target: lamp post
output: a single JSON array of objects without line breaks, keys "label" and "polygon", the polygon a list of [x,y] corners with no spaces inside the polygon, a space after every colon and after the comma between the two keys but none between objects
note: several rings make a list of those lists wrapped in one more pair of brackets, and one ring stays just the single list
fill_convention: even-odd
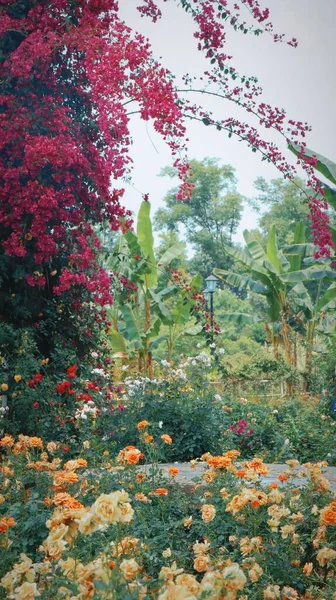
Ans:
[{"label": "lamp post", "polygon": [[[214,293],[217,287],[218,282],[218,278],[213,275],[209,275],[205,280],[206,288],[204,296],[207,304],[210,297],[210,311],[211,333],[211,346],[214,342],[214,304],[213,299]],[[214,354],[214,349],[215,348],[211,347],[211,354]]]}]

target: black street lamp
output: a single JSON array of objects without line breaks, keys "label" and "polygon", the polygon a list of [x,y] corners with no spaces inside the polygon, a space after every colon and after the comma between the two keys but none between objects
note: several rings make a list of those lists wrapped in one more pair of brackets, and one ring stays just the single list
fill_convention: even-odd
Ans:
[{"label": "black street lamp", "polygon": [[[210,309],[211,331],[211,347],[214,343],[214,304],[213,299],[214,293],[217,287],[218,282],[218,278],[213,275],[209,275],[205,280],[206,288],[203,292],[206,301],[206,305],[208,305],[208,301],[210,298]],[[214,349],[212,346],[211,349],[211,354],[214,354]]]}]

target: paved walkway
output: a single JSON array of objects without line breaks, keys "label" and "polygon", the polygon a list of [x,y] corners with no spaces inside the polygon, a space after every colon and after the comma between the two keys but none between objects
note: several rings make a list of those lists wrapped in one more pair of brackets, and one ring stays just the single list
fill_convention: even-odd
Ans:
[{"label": "paved walkway", "polygon": [[[176,467],[179,469],[179,473],[175,478],[176,482],[185,487],[189,487],[194,484],[193,479],[200,477],[207,468],[206,463],[197,463],[196,468],[191,468],[190,463],[182,463],[160,464],[159,467],[163,474],[168,478],[168,469],[171,467]],[[276,480],[278,475],[288,470],[289,468],[287,464],[266,464],[269,471],[268,475],[261,478],[263,483],[267,484]],[[336,490],[336,467],[326,467],[324,474],[325,476],[331,484],[331,489]],[[291,482],[298,486],[303,485],[305,480],[305,477],[296,477],[291,478]],[[149,471],[151,465],[141,466],[141,470]],[[294,472],[304,471],[304,467],[294,468]]]}]

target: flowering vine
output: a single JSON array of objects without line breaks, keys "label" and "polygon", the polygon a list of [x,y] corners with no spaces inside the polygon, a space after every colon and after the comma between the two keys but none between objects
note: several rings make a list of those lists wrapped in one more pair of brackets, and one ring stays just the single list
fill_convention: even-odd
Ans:
[{"label": "flowering vine", "polygon": [[[74,3],[69,0],[22,2],[0,0],[0,24],[2,73],[0,103],[0,229],[3,253],[6,258],[6,274],[13,294],[38,288],[50,299],[68,295],[74,309],[79,309],[84,299],[102,306],[112,302],[109,277],[99,264],[98,253],[100,244],[95,232],[95,225],[108,221],[113,230],[130,225],[130,214],[122,208],[123,189],[116,187],[116,181],[129,174],[132,164],[130,155],[131,139],[129,125],[132,113],[138,112],[144,121],[151,120],[155,129],[168,144],[181,180],[179,199],[189,198],[191,190],[187,152],[186,123],[189,118],[236,136],[262,155],[262,159],[273,163],[286,178],[293,179],[295,170],[275,144],[265,139],[259,129],[274,130],[289,143],[299,145],[303,152],[298,161],[306,171],[312,195],[309,199],[315,243],[319,246],[318,256],[329,256],[333,245],[328,226],[327,206],[319,180],[315,177],[312,163],[304,158],[305,138],[310,129],[306,123],[288,118],[284,110],[262,101],[262,90],[256,78],[240,74],[232,64],[232,57],[226,50],[226,34],[229,27],[243,35],[271,34],[274,41],[296,46],[297,41],[275,32],[270,19],[269,10],[256,0],[193,0],[179,3],[196,25],[195,37],[198,48],[210,62],[200,87],[191,75],[185,75],[183,90],[178,86],[173,75],[153,55],[149,41],[142,35],[134,31],[120,17],[118,0],[80,0]],[[187,96],[190,91],[217,95],[242,107],[257,123],[253,126],[235,118],[217,119],[200,105],[190,103]],[[163,0],[137,0],[140,14],[156,22],[162,15]]]}]

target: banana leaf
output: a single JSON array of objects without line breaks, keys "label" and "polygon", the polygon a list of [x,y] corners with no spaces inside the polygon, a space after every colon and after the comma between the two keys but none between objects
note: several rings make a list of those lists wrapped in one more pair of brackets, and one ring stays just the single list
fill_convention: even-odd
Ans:
[{"label": "banana leaf", "polygon": [[260,294],[266,295],[270,292],[267,287],[262,285],[258,282],[251,278],[245,276],[230,272],[220,269],[214,269],[214,274],[225,281],[230,285],[234,287],[249,289],[251,291]]},{"label": "banana leaf", "polygon": [[160,258],[157,265],[159,267],[163,267],[170,264],[172,261],[183,253],[185,249],[185,243],[181,242],[177,242],[171,246]]},{"label": "banana leaf", "polygon": [[289,144],[289,149],[297,156],[301,156],[310,158],[316,156],[317,162],[313,167],[333,183],[336,184],[336,164],[322,155],[319,154],[305,147],[303,154],[300,150],[300,146],[293,144]]},{"label": "banana leaf", "polygon": [[244,313],[221,313],[220,317],[222,321],[224,321],[240,325],[246,325],[254,323],[259,322],[263,320],[256,316]]},{"label": "banana leaf", "polygon": [[144,275],[146,287],[150,289],[155,287],[157,283],[157,267],[154,252],[154,239],[152,231],[152,226],[150,216],[150,211],[151,207],[149,202],[143,201],[138,214],[137,225],[137,234],[138,242],[144,254],[148,260],[149,272]]},{"label": "banana leaf", "polygon": [[267,240],[267,259],[273,266],[276,270],[277,274],[281,274],[283,271],[281,262],[279,258],[279,252],[278,248],[277,243],[276,229],[274,223],[270,229]]}]

